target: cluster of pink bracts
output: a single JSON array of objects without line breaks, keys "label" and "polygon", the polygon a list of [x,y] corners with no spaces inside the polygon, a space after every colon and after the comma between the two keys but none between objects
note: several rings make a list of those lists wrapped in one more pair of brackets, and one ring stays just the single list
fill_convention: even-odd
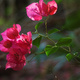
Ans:
[{"label": "cluster of pink bracts", "polygon": [[27,15],[30,19],[34,21],[38,21],[42,19],[42,17],[47,17],[47,16],[55,14],[57,10],[57,4],[54,0],[50,1],[46,4],[42,1],[44,0],[39,0],[39,3],[35,2],[26,7],[26,11]]},{"label": "cluster of pink bracts", "polygon": [[[3,39],[4,40],[0,41],[0,50],[4,52],[9,52],[9,53],[6,57],[6,58],[8,62],[6,64],[6,69],[8,68],[12,68],[14,70],[21,70],[24,66],[25,64],[26,66],[26,60],[25,55],[26,53],[30,53],[30,49],[32,48],[32,36],[31,32],[28,32],[26,36],[25,34],[19,35],[19,33],[21,30],[21,26],[18,24],[14,24],[13,27],[6,30],[2,33],[1,34]],[[47,16],[55,14],[57,10],[57,4],[54,0],[50,1],[46,4],[42,1],[44,0],[39,0],[39,3],[37,3],[35,2],[26,7],[26,11],[27,15],[31,20],[38,21],[42,19],[42,17],[47,17]]]},{"label": "cluster of pink bracts", "polygon": [[19,33],[21,30],[21,26],[18,24],[13,24],[13,27],[9,28],[2,33],[1,34],[3,39],[4,40],[0,41],[0,50],[4,52],[9,52],[9,54],[7,54],[6,59],[7,59],[6,68],[7,69],[8,68],[12,68],[14,70],[21,70],[24,66],[25,64],[26,66],[26,60],[25,55],[26,53],[30,53],[30,50],[32,46],[32,36],[31,32],[27,32],[27,35],[23,34],[19,35]]}]

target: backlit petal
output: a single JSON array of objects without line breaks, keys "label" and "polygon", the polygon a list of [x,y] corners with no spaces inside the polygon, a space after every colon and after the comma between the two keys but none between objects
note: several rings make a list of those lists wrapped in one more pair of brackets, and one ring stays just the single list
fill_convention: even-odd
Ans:
[{"label": "backlit petal", "polygon": [[50,1],[47,3],[48,7],[48,11],[50,15],[52,15],[56,13],[57,9],[57,3],[53,0],[54,1]]},{"label": "backlit petal", "polygon": [[42,18],[38,5],[38,3],[34,3],[30,4],[30,5],[26,7],[26,11],[27,15],[30,19],[36,21],[34,20],[38,21],[42,19]]}]

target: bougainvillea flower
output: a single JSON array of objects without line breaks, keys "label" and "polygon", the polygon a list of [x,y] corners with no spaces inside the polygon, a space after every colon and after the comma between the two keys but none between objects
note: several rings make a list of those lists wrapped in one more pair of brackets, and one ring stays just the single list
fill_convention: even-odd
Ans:
[{"label": "bougainvillea flower", "polygon": [[18,24],[13,24],[13,27],[9,28],[2,33],[1,34],[3,38],[4,39],[8,37],[10,39],[16,39],[14,38],[18,36],[20,31],[21,31],[21,26]]},{"label": "bougainvillea flower", "polygon": [[6,69],[11,68],[14,70],[21,70],[26,64],[26,59],[24,55],[21,55],[23,54],[19,51],[21,50],[14,48],[16,49],[12,49],[8,55],[6,57],[7,61],[6,65]]},{"label": "bougainvillea flower", "polygon": [[9,50],[12,46],[14,42],[14,40],[13,39],[9,39],[6,34],[6,30],[2,33],[1,34],[3,39],[4,40],[0,41],[0,50],[4,52],[9,52]]},{"label": "bougainvillea flower", "polygon": [[2,33],[1,34],[3,39],[4,40],[0,41],[0,50],[4,52],[9,52],[10,48],[15,44],[15,40],[18,35],[19,37],[19,33],[21,30],[21,26],[18,24],[13,24],[13,27],[9,28]]},{"label": "bougainvillea flower", "polygon": [[57,4],[54,0],[50,1],[46,4],[45,4],[43,0],[39,0],[39,3],[36,2],[31,4],[30,5],[26,7],[26,11],[27,15],[31,20],[38,21],[42,19],[42,17],[47,17],[47,16],[55,14],[57,10]]},{"label": "bougainvillea flower", "polygon": [[21,49],[22,52],[26,54],[26,53],[30,53],[30,49],[32,48],[32,36],[31,32],[28,32],[27,35],[23,34],[19,36],[16,40],[16,42]]},{"label": "bougainvillea flower", "polygon": [[26,6],[26,11],[27,15],[30,19],[35,20],[37,21],[42,19],[42,18],[38,5],[38,3],[34,3],[30,4],[27,8]]},{"label": "bougainvillea flower", "polygon": [[11,41],[7,39],[8,40],[4,40],[0,41],[0,50],[4,52],[9,52],[9,50],[12,46],[12,41]]},{"label": "bougainvillea flower", "polygon": [[0,41],[0,50],[4,52],[9,52],[9,53],[6,57],[7,61],[6,66],[6,70],[8,68],[12,68],[14,70],[21,70],[26,64],[26,59],[24,55],[27,53],[30,53],[30,49],[32,48],[32,36],[31,32],[27,32],[27,35],[24,34],[20,35],[19,34],[20,30],[21,32],[21,26],[18,24],[14,24],[12,28],[9,28],[2,33],[1,34],[3,39],[4,40]]},{"label": "bougainvillea flower", "polygon": [[[7,37],[11,39],[16,39],[14,38],[18,36],[20,31],[21,31],[21,26],[18,24],[13,24],[13,27],[8,29],[7,30]],[[17,27],[17,28],[16,29],[16,27]]]}]

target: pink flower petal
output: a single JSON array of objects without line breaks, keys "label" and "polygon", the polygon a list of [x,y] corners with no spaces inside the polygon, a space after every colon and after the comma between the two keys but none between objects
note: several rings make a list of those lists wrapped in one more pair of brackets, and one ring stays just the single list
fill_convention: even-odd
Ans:
[{"label": "pink flower petal", "polygon": [[35,20],[38,21],[42,19],[42,17],[47,17],[47,16],[55,14],[57,10],[57,3],[53,0],[54,1],[49,1],[46,5],[43,0],[39,0],[39,3],[34,3],[30,4],[27,8],[26,6],[26,12],[29,18],[35,21]]},{"label": "pink flower petal", "polygon": [[30,5],[26,7],[26,11],[27,15],[30,19],[36,21],[34,20],[38,21],[42,19],[42,18],[38,5],[38,3],[34,3],[30,4]]},{"label": "pink flower petal", "polygon": [[[24,63],[20,63],[22,64],[16,64],[16,66],[12,68],[12,69],[16,71],[20,70],[24,67]],[[14,63],[14,65],[15,65],[15,64]]]},{"label": "pink flower petal", "polygon": [[2,40],[0,43],[0,50],[3,52],[8,52],[9,50],[9,49],[3,46],[4,41]]},{"label": "pink flower petal", "polygon": [[17,56],[15,52],[14,54],[8,54],[6,58],[8,62],[6,64],[6,70],[8,68],[12,68],[14,70],[21,70],[26,64],[26,60],[25,62],[26,59],[24,55],[23,55],[20,60],[18,57],[18,56],[22,56],[20,55]]},{"label": "pink flower petal", "polygon": [[21,30],[21,26],[18,24],[16,24],[16,26],[19,33]]},{"label": "pink flower petal", "polygon": [[9,40],[5,40],[7,41],[4,41],[3,45],[5,48],[9,48],[12,47],[12,42]]},{"label": "pink flower petal", "polygon": [[[28,38],[27,36],[28,39],[26,40],[28,40],[30,44],[30,48],[32,48],[32,34],[30,31],[28,32],[27,33]],[[29,53],[30,53],[30,52],[29,51]]]},{"label": "pink flower petal", "polygon": [[[8,55],[7,55],[6,59],[9,61],[13,62],[17,62],[18,61],[22,59],[23,54],[19,48],[11,48]],[[17,58],[17,61],[16,60]]]},{"label": "pink flower petal", "polygon": [[5,31],[1,33],[3,40],[8,39],[7,35],[6,37],[7,30],[5,30]]},{"label": "pink flower petal", "polygon": [[6,55],[6,59],[8,62],[15,63],[16,62],[14,58],[16,57],[10,53]]},{"label": "pink flower petal", "polygon": [[44,0],[40,0],[39,3],[39,7],[41,14],[43,17],[48,16],[48,6],[42,1]]},{"label": "pink flower petal", "polygon": [[29,42],[32,38],[32,34],[30,30],[28,33],[27,31],[27,33],[28,38],[27,36],[28,40]]},{"label": "pink flower petal", "polygon": [[41,13],[42,8],[43,0],[39,0],[39,7]]},{"label": "pink flower petal", "polygon": [[30,31],[26,33],[28,34],[27,35],[23,34],[16,38],[16,43],[20,48],[21,52],[23,52],[23,54],[30,53],[30,49],[32,48],[32,35]]},{"label": "pink flower petal", "polygon": [[6,64],[6,68],[4,69],[13,68],[17,65],[16,64],[8,62]]},{"label": "pink flower petal", "polygon": [[15,39],[15,36],[16,38],[19,34],[16,28],[17,27],[12,27],[8,29],[7,30],[7,37],[11,39]]},{"label": "pink flower petal", "polygon": [[56,13],[57,9],[57,3],[53,0],[54,1],[50,1],[47,3],[48,7],[48,11],[50,15],[52,15]]}]

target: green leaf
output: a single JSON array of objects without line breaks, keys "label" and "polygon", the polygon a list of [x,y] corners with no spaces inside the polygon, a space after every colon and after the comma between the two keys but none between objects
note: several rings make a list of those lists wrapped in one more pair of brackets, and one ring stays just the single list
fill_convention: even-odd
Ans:
[{"label": "green leaf", "polygon": [[47,51],[51,48],[53,47],[51,45],[47,45],[45,49],[45,51]]},{"label": "green leaf", "polygon": [[54,33],[59,31],[61,30],[59,30],[55,28],[56,29],[53,29],[49,31],[48,30],[48,34]]},{"label": "green leaf", "polygon": [[69,53],[66,55],[67,60],[70,61],[73,59],[73,55]]},{"label": "green leaf", "polygon": [[80,55],[77,51],[76,53],[75,51],[74,56],[80,59]]},{"label": "green leaf", "polygon": [[73,40],[69,37],[65,37],[67,38],[62,38],[58,41],[56,45],[59,46],[70,46],[70,44],[72,41]]},{"label": "green leaf", "polygon": [[39,26],[44,22],[39,22],[35,27],[36,30],[38,30]]},{"label": "green leaf", "polygon": [[[69,15],[67,17],[65,23],[63,27],[63,29],[67,31],[67,30],[70,31],[68,30],[73,31],[76,29],[80,28],[80,10],[77,10],[75,11]],[[64,0],[67,1],[72,1],[70,0]],[[76,25],[76,26],[75,27],[75,25]],[[79,0],[79,1],[80,1],[80,0]]]},{"label": "green leaf", "polygon": [[47,56],[48,56],[53,53],[55,53],[58,49],[58,47],[56,46],[47,45],[45,49],[45,52]]},{"label": "green leaf", "polygon": [[37,46],[39,49],[40,42],[42,38],[42,36],[38,36],[34,41],[33,39],[33,45]]}]

